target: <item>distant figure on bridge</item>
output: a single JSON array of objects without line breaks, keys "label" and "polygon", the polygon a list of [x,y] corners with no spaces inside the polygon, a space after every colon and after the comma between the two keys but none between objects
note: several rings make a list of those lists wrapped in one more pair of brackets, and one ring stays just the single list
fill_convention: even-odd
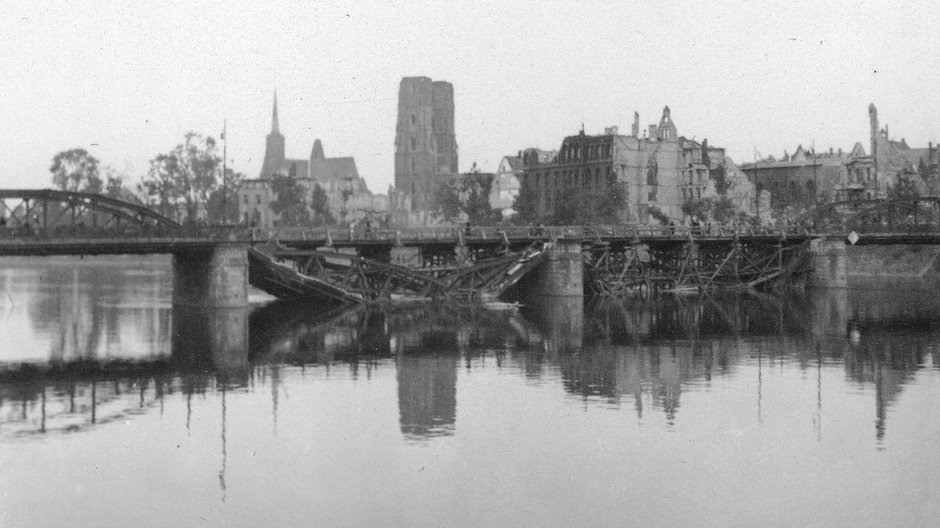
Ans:
[{"label": "distant figure on bridge", "polygon": [[535,230],[534,235],[539,237],[543,236],[544,232],[544,226],[540,223],[539,223],[535,226]]},{"label": "distant figure on bridge", "polygon": [[676,232],[676,224],[674,220],[670,220],[668,224],[668,233],[673,236]]},{"label": "distant figure on bridge", "polygon": [[465,236],[470,236],[471,234],[471,225],[470,221],[467,221],[465,224],[465,228],[464,232]]}]

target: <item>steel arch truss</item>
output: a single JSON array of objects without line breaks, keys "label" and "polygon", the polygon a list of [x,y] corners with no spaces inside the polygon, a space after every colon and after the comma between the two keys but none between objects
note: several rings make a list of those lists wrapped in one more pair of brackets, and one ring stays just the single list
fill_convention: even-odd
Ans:
[{"label": "steel arch truss", "polygon": [[91,231],[114,232],[136,231],[173,233],[182,229],[179,224],[143,206],[95,194],[52,190],[0,190],[0,210],[8,228],[21,228],[27,230],[39,230],[51,234],[59,233],[66,234]]}]

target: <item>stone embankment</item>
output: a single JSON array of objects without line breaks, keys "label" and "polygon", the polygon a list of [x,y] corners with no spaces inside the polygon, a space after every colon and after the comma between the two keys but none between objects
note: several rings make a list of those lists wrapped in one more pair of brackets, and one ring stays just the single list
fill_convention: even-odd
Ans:
[{"label": "stone embankment", "polygon": [[940,278],[940,246],[924,245],[891,245],[887,246],[847,246],[846,273],[849,278]]}]

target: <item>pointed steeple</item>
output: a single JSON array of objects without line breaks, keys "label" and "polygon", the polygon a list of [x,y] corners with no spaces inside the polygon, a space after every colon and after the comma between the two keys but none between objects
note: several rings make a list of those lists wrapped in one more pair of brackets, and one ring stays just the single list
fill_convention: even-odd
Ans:
[{"label": "pointed steeple", "polygon": [[277,96],[275,90],[272,114],[272,129],[266,138],[266,149],[261,171],[259,178],[264,179],[272,178],[275,172],[281,169],[286,160],[285,155],[285,138],[279,131],[279,127],[277,103]]},{"label": "pointed steeple", "polygon": [[272,133],[276,134],[279,133],[278,111],[277,106],[277,94],[275,89],[274,96],[272,118]]},{"label": "pointed steeple", "polygon": [[316,159],[321,159],[325,158],[323,147],[320,139],[316,139],[310,155],[311,160]]}]

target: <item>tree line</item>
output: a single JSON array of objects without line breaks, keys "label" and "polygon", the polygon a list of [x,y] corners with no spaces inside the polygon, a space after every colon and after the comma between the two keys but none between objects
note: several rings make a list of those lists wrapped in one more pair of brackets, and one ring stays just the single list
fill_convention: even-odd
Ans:
[{"label": "tree line", "polygon": [[151,161],[147,172],[136,185],[129,182],[127,175],[109,166],[102,166],[100,161],[83,148],[74,148],[60,152],[54,156],[50,168],[53,186],[64,191],[92,193],[146,206],[163,215],[181,222],[206,221],[213,224],[232,223],[238,222],[238,187],[244,175],[226,167],[223,172],[223,164],[219,146],[213,137],[191,132],[186,134],[183,141],[167,152],[157,154]]}]

